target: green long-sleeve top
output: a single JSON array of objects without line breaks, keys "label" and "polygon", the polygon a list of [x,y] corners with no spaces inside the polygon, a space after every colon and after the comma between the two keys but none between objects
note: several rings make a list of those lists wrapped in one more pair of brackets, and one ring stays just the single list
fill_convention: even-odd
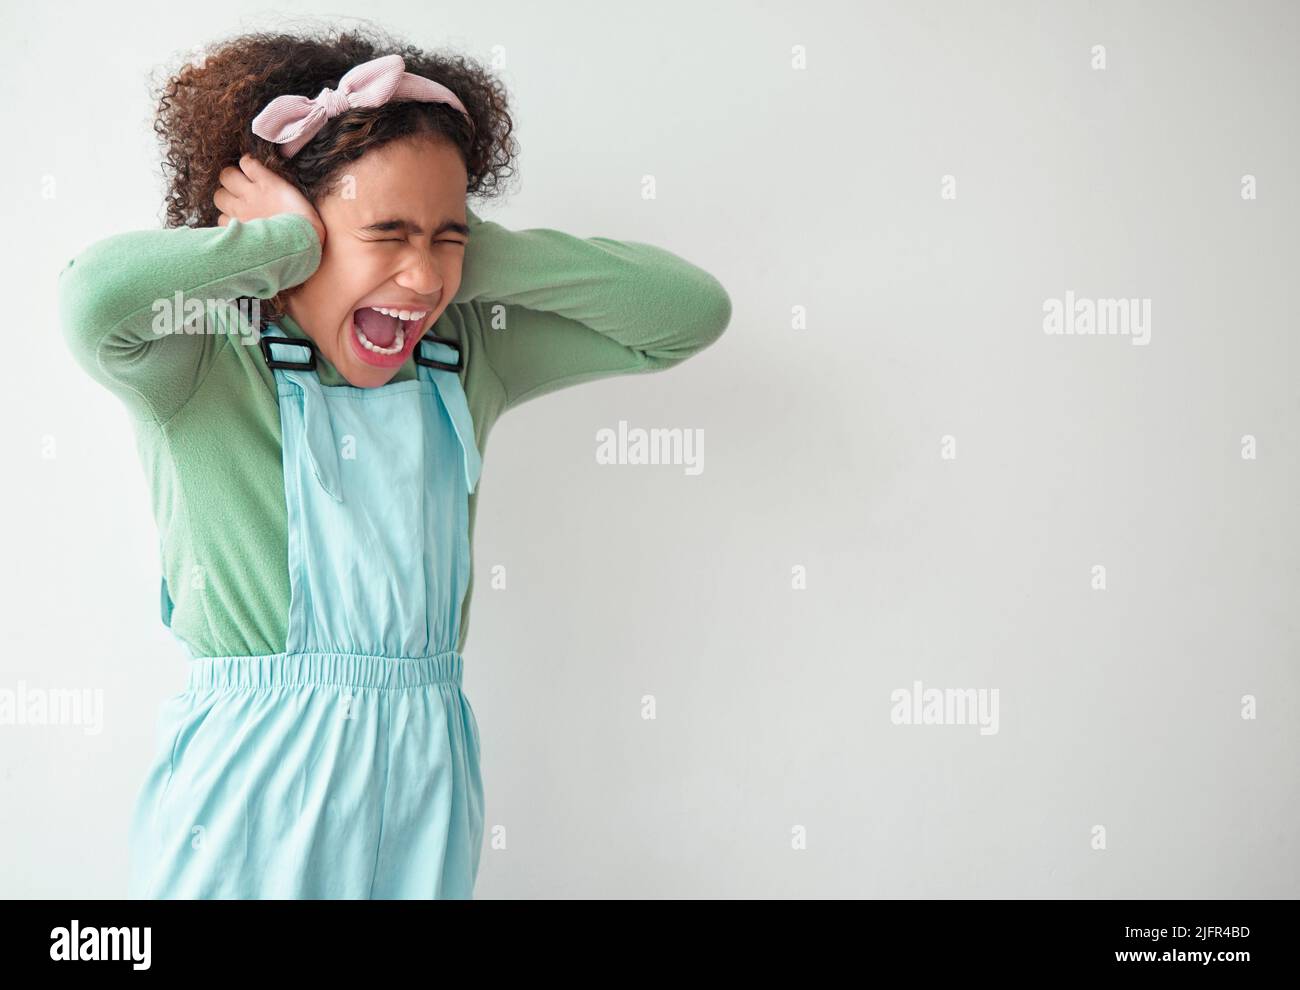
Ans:
[{"label": "green long-sleeve top", "polygon": [[[98,241],[71,260],[57,279],[61,327],[74,357],[90,376],[119,398],[130,413],[159,531],[162,574],[172,603],[170,627],[194,656],[252,656],[285,651],[290,594],[280,418],[275,380],[259,348],[230,333],[157,334],[154,325],[158,300],[269,298],[308,279],[320,264],[323,246],[309,221],[295,213],[212,228],[182,228],[129,232]],[[509,408],[562,387],[615,375],[666,369],[697,353],[719,337],[730,321],[731,300],[714,276],[679,257],[648,244],[597,237],[584,239],[551,229],[510,230],[471,212],[461,288],[431,330],[461,342],[463,367],[460,373],[481,454],[494,421]],[[473,586],[471,567],[456,649],[465,648]],[[349,384],[322,355],[317,369],[322,386]],[[275,321],[290,337],[308,336],[287,316]],[[415,365],[409,357],[391,381],[414,379]],[[471,546],[479,486],[468,499]]]}]

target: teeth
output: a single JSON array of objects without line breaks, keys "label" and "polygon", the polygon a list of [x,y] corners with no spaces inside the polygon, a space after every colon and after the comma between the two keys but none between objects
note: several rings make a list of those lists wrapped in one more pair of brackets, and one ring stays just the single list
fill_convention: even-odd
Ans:
[{"label": "teeth", "polygon": [[378,307],[371,307],[378,312],[395,317],[404,321],[421,320],[427,315],[427,311],[398,310]]},{"label": "teeth", "polygon": [[[403,325],[409,323],[417,324],[427,316],[428,311],[401,310],[379,307],[369,307],[380,313],[394,317],[401,321],[397,329],[394,343],[388,347],[380,347],[368,339],[354,321],[354,330],[362,346],[376,354],[385,355],[393,355],[401,352],[405,348],[407,327]],[[417,330],[418,326],[410,326],[411,331]]]},{"label": "teeth", "polygon": [[386,355],[392,355],[401,352],[405,346],[406,338],[403,326],[398,327],[393,344],[386,348],[378,346],[369,340],[354,322],[354,331],[363,347],[377,354]]}]

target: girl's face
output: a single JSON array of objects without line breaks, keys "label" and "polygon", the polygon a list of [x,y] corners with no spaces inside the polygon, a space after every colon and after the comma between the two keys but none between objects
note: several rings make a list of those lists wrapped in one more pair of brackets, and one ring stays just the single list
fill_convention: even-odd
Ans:
[{"label": "girl's face", "polygon": [[285,310],[347,381],[357,387],[378,387],[388,382],[458,292],[468,234],[466,203],[467,172],[457,151],[446,142],[409,138],[374,149],[346,167],[339,184],[315,206],[327,231],[320,266],[310,278],[286,294]]}]

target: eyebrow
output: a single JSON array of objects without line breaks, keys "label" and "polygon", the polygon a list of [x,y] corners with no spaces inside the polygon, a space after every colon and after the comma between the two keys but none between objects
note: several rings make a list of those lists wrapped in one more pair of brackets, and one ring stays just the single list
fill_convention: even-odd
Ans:
[{"label": "eyebrow", "polygon": [[[387,232],[400,231],[418,236],[425,233],[417,222],[403,218],[395,218],[377,222],[366,226],[361,230],[375,232]],[[468,237],[471,229],[465,224],[457,222],[451,219],[444,219],[433,232],[434,237],[445,232],[456,232]]]}]

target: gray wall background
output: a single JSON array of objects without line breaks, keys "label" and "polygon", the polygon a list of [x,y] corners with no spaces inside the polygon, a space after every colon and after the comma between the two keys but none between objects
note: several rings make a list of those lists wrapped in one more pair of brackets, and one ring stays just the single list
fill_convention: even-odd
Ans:
[{"label": "gray wall background", "polygon": [[[489,834],[478,897],[1293,897],[1298,895],[1297,558],[1297,134],[1297,7],[1287,3],[747,3],[563,4],[564,14],[526,2],[433,6],[376,0],[363,13],[420,45],[504,58],[523,150],[516,194],[480,213],[503,224],[655,242],[714,272],[733,295],[733,322],[720,343],[672,372],[584,385],[520,406],[497,423],[486,454],[475,546],[478,575],[465,683],[482,731]],[[58,336],[53,284],[64,262],[99,237],[159,225],[161,201],[147,74],[196,46],[241,29],[291,25],[332,7],[78,2],[2,10],[5,237],[0,243],[7,294],[1,687],[102,689],[104,727],[0,725],[0,896],[117,897],[125,894],[127,818],[149,760],[157,706],[184,683],[182,651],[158,621],[156,533],[125,413],[75,366]],[[595,432],[629,425],[704,430],[704,470],[595,463]],[[1045,335],[1043,303],[1066,294],[1150,300],[1150,338]],[[1000,727],[892,724],[890,692],[919,680],[927,687],[998,689]],[[641,199],[642,175],[657,177],[657,200]],[[496,564],[508,570],[506,591],[486,580]],[[807,307],[807,329],[791,329],[793,306]],[[1256,176],[1257,199],[1242,199],[1242,176]],[[807,567],[807,589],[791,589],[794,566]],[[1242,459],[1242,436],[1256,437],[1257,458]]]}]

